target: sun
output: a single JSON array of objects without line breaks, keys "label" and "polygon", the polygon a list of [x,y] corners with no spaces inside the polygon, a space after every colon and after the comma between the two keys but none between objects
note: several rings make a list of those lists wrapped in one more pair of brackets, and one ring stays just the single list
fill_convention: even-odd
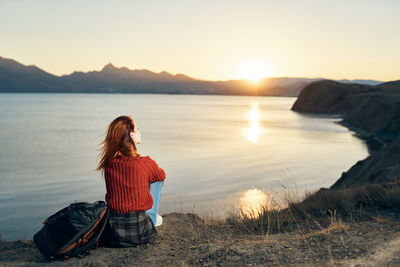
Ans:
[{"label": "sun", "polygon": [[255,83],[259,81],[263,78],[269,77],[273,74],[273,70],[270,65],[260,60],[248,60],[240,65],[237,70],[236,73],[236,78],[239,79],[244,79],[249,80]]}]

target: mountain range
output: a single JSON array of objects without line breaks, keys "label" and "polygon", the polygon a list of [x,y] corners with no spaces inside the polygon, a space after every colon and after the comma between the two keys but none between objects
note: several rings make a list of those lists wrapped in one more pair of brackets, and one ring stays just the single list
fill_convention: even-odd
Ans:
[{"label": "mountain range", "polygon": [[[24,65],[14,60],[0,57],[0,92],[23,93],[34,93],[38,92],[51,93],[148,93],[171,94],[202,94],[225,95],[248,95],[271,96],[298,96],[299,92],[307,85],[314,81],[323,80],[322,78],[289,78],[285,77],[277,78],[266,78],[260,81],[256,86],[244,80],[210,81],[197,79],[181,74],[174,75],[164,71],[157,73],[145,69],[135,70],[131,70],[125,67],[118,68],[109,63],[101,71],[75,72],[69,75],[56,76],[45,71],[33,65],[29,66]],[[349,83],[355,83],[373,85],[379,84],[379,81],[369,80],[341,80],[338,82]]]}]

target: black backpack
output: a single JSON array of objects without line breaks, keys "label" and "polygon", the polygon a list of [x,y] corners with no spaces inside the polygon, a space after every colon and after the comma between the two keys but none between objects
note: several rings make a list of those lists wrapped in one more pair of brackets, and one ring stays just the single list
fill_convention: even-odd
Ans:
[{"label": "black backpack", "polygon": [[80,202],[71,204],[67,207],[62,209],[48,218],[43,223],[44,225],[41,230],[34,235],[34,242],[42,254],[49,259],[63,258],[66,259],[72,256],[84,256],[88,251],[97,247],[99,242],[99,239],[108,221],[108,210],[105,201],[98,201],[93,203]]}]

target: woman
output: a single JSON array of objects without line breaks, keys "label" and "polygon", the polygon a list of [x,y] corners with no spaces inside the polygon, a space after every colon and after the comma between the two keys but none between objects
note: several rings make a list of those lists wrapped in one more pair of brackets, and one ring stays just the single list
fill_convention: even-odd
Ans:
[{"label": "woman", "polygon": [[107,191],[105,197],[107,203],[110,211],[109,223],[103,239],[106,245],[118,247],[134,246],[145,243],[153,242],[157,233],[154,227],[161,224],[162,218],[157,212],[162,186],[166,176],[164,170],[158,166],[156,162],[149,157],[142,157],[137,150],[137,144],[141,144],[141,133],[130,116],[121,116],[110,122],[100,155],[101,158],[97,170],[103,171]]}]

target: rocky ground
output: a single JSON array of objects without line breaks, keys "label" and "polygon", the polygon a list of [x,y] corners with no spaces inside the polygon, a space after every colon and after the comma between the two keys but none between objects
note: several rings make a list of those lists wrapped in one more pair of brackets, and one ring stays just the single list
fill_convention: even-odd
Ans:
[{"label": "rocky ground", "polygon": [[305,224],[290,232],[275,234],[263,234],[240,231],[224,223],[204,220],[193,214],[184,214],[172,213],[164,216],[164,224],[158,228],[159,236],[154,244],[140,246],[136,248],[98,248],[82,259],[74,258],[64,261],[47,261],[40,253],[31,241],[18,241],[12,242],[0,241],[0,266],[128,266],[238,266],[255,266],[260,265],[281,266],[296,265],[319,266],[367,266],[400,265],[400,219],[378,216],[371,220],[362,222],[350,222],[332,221],[330,225],[312,230],[308,229]]}]

